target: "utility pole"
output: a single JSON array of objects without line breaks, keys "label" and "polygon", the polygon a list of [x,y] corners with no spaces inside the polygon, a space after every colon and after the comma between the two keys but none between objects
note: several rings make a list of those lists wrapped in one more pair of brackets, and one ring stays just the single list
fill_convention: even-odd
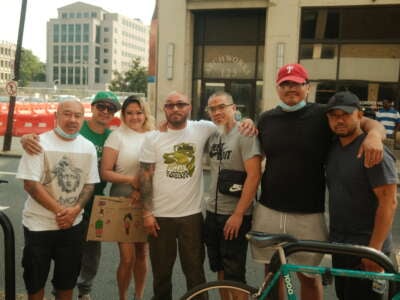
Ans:
[{"label": "utility pole", "polygon": [[25,19],[27,3],[27,0],[22,0],[18,37],[15,56],[14,69],[14,75],[13,82],[9,82],[6,86],[11,88],[6,90],[9,90],[10,97],[8,114],[7,123],[7,127],[4,139],[3,147],[3,151],[9,151],[11,147],[13,121],[14,113],[16,98],[16,84],[19,80],[20,62],[21,58],[22,44],[24,28]]}]

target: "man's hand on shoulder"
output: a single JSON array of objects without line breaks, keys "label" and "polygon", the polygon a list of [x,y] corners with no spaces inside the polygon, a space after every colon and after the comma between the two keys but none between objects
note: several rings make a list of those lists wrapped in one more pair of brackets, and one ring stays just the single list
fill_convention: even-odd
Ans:
[{"label": "man's hand on shoulder", "polygon": [[20,140],[20,142],[23,148],[26,152],[27,153],[31,155],[36,155],[40,154],[43,150],[40,144],[40,138],[37,134],[33,133],[31,134],[27,134],[22,136]]},{"label": "man's hand on shoulder", "polygon": [[258,134],[258,130],[253,121],[254,120],[252,120],[248,118],[244,118],[239,124],[238,129],[240,133],[241,134],[245,136],[255,136]]}]

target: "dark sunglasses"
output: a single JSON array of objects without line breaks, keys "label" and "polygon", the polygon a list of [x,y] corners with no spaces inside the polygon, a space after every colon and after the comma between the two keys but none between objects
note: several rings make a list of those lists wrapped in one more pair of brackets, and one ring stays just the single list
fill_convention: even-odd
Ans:
[{"label": "dark sunglasses", "polygon": [[102,112],[104,112],[106,110],[110,113],[115,113],[117,112],[117,108],[113,105],[108,105],[105,103],[96,103],[95,105],[96,109]]},{"label": "dark sunglasses", "polygon": [[173,110],[174,108],[175,107],[179,109],[182,109],[190,105],[187,103],[181,102],[177,102],[179,103],[168,103],[164,105],[164,109],[165,108],[169,110]]}]

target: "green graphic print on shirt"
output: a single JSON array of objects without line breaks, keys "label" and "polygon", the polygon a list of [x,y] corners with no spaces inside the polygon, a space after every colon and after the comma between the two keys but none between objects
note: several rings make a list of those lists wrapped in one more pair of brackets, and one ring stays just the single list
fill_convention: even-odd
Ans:
[{"label": "green graphic print on shirt", "polygon": [[193,173],[195,169],[195,145],[191,143],[181,143],[173,146],[174,151],[163,155],[164,163],[167,165],[166,172],[167,177],[178,179],[189,178],[187,177],[192,177]]}]

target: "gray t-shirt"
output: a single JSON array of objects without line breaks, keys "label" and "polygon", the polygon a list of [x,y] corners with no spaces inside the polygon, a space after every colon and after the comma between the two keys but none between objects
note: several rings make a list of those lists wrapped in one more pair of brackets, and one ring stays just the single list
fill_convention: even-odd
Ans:
[{"label": "gray t-shirt", "polygon": [[[206,196],[207,211],[215,212],[215,203],[218,173],[220,162],[218,154],[221,152],[219,150],[222,146],[222,152],[221,169],[225,169],[245,171],[244,165],[245,161],[257,155],[261,155],[261,151],[259,142],[257,136],[250,137],[241,135],[238,131],[236,124],[229,133],[220,135],[219,133],[215,133],[209,138],[208,145],[208,155],[210,160],[211,174],[211,180],[208,192]],[[232,214],[239,200],[239,198],[218,193],[217,202],[217,213],[220,214],[228,215]],[[250,207],[246,214],[251,214],[251,209]]]},{"label": "gray t-shirt", "polygon": [[[394,157],[385,146],[383,161],[377,165],[371,168],[364,168],[364,158],[357,159],[356,155],[361,144],[365,137],[365,134],[358,136],[351,144],[342,147],[339,141],[333,144],[327,160],[326,173],[329,192],[330,237],[331,241],[350,243],[362,245],[368,245],[374,225],[375,215],[378,203],[376,196],[373,191],[373,188],[384,185],[397,183],[397,175]],[[384,246],[383,251],[390,251],[391,237],[390,234]]]}]

